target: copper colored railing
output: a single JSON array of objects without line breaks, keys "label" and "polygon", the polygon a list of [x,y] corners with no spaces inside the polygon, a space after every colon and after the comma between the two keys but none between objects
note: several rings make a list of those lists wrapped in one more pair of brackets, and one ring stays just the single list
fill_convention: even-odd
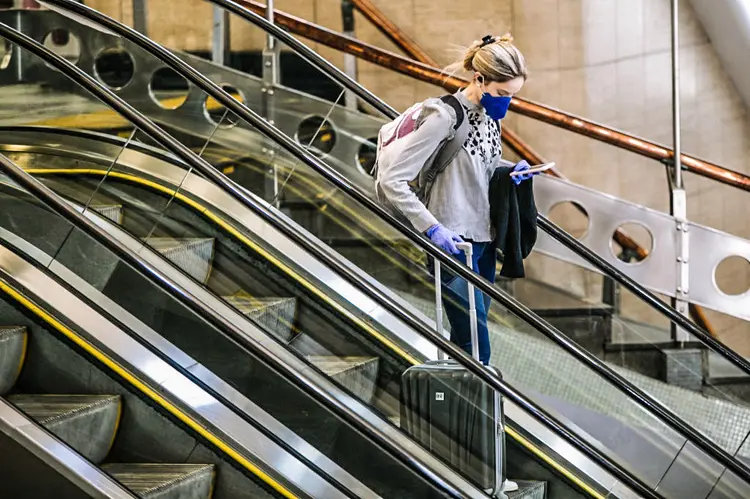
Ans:
[{"label": "copper colored railing", "polygon": [[[439,64],[434,60],[409,37],[404,33],[393,23],[369,0],[350,0],[357,9],[388,38],[392,41],[405,53],[417,61],[436,68]],[[503,135],[503,140],[518,156],[532,164],[540,164],[548,162],[513,131],[504,126]],[[645,259],[648,255],[648,251],[642,247],[622,230],[618,228],[612,238],[622,247],[635,252],[640,260]],[[710,324],[701,307],[690,304],[690,313],[694,320],[716,338],[715,330]],[[565,178],[558,170],[550,170],[551,175],[561,178]]]},{"label": "copper colored railing", "polygon": [[[467,84],[466,80],[455,77],[448,77],[438,69],[435,61],[374,6],[369,0],[350,0],[358,10],[403,51],[416,60],[412,60],[338,33],[295,16],[275,10],[274,19],[276,23],[297,35],[353,55],[408,76],[442,87],[449,91],[455,91]],[[598,127],[600,135],[608,137],[616,133],[626,137],[630,146],[626,148],[640,154],[662,160],[671,159],[671,151],[661,146],[644,141],[551,108],[515,97],[514,111],[528,116],[537,117],[543,121],[602,140],[597,134],[582,132],[588,128],[579,126],[586,123],[590,127]],[[690,171],[701,174],[698,170],[708,172],[718,170],[725,173],[714,179],[750,191],[750,178],[703,161],[682,154],[684,166]],[[504,127],[502,139],[520,157],[532,164],[546,163],[545,159],[510,129]],[[636,253],[639,259],[645,259],[649,253],[619,228],[612,236],[619,245]],[[715,338],[715,332],[701,308],[690,304],[691,317]],[[259,14],[265,14],[265,5],[251,0],[237,0],[239,4]],[[555,122],[554,112],[565,118],[565,123],[574,123],[572,128]],[[650,154],[636,148],[636,143],[650,146]],[[556,177],[564,178],[558,169],[551,173]],[[624,147],[614,141],[603,140],[619,147]],[[728,182],[726,178],[735,178],[735,182]],[[702,176],[714,178],[707,173]],[[540,118],[542,114],[548,119]],[[520,107],[516,101],[521,101]]]},{"label": "copper colored railing", "polygon": [[[466,84],[465,80],[453,77],[449,78],[437,68],[399,55],[346,36],[280,11],[276,11],[275,22],[295,34],[400,73],[444,88],[450,91],[457,89]],[[557,127],[563,128],[668,164],[672,162],[673,151],[666,146],[633,136],[606,126],[600,125],[584,118],[549,107],[517,96],[511,104],[511,110],[525,116],[540,120]],[[693,173],[750,192],[750,176],[730,170],[719,165],[685,154],[681,154],[683,169]],[[238,3],[257,13],[265,13],[265,5],[251,0],[237,0]]]}]

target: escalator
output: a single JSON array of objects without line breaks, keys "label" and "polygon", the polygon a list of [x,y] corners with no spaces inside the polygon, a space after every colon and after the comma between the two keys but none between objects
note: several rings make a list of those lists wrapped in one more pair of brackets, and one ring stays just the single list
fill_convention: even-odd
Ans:
[{"label": "escalator", "polygon": [[[1,258],[0,269],[10,279],[15,273],[23,289],[41,293],[54,306],[67,304],[105,339],[105,347],[117,361],[108,362],[101,356],[95,360],[116,367],[134,359],[151,378],[151,395],[179,393],[202,418],[196,423],[177,411],[176,420],[187,424],[197,440],[191,445],[124,395],[125,389],[114,391],[82,360],[30,342],[37,350],[47,354],[46,360],[28,364],[13,391],[22,393],[35,389],[55,394],[77,389],[76,393],[111,393],[128,399],[120,431],[130,428],[127,437],[117,437],[114,449],[124,448],[124,454],[110,453],[107,458],[116,464],[102,468],[116,474],[128,457],[141,458],[145,470],[157,471],[166,484],[156,489],[161,493],[181,481],[167,469],[155,467],[161,456],[172,456],[181,465],[209,455],[200,442],[213,443],[237,461],[238,471],[209,459],[218,468],[214,497],[340,497],[447,497],[442,491],[393,458],[382,443],[375,444],[241,347],[210,328],[201,317],[168,299],[133,270],[77,231],[66,231],[61,219],[15,187],[5,183],[0,196],[3,206],[2,239],[18,246],[26,261],[6,251]],[[342,359],[337,363],[315,363],[358,395],[372,387],[367,365]],[[77,440],[68,441],[66,430],[85,442],[91,442],[80,426],[64,427],[58,436],[96,464],[104,457],[79,451]],[[154,497],[139,487],[149,485],[147,472],[140,477],[129,473],[122,483],[141,497]],[[98,311],[112,315],[117,322],[133,327],[129,333],[119,332],[96,321]],[[23,331],[6,342],[9,362],[22,354]],[[188,494],[200,494],[195,468],[182,467],[191,471],[184,484]],[[33,416],[39,409],[14,394],[6,399]],[[174,253],[178,245],[161,244],[165,253],[185,266],[184,253]],[[256,474],[260,487],[243,484],[236,475],[244,468],[247,475]],[[74,411],[74,423],[87,428],[91,421],[80,419],[82,407],[71,407],[70,400],[65,407]],[[120,218],[115,206],[97,206],[103,217]],[[231,447],[211,435],[212,427],[233,438]],[[480,497],[468,487],[451,497]],[[366,485],[343,469],[337,462],[361,475]],[[44,266],[63,283],[59,284],[43,273]],[[255,309],[275,318],[273,307]],[[25,373],[43,378],[25,384]],[[83,306],[81,296],[93,301],[95,308]],[[2,364],[11,372],[17,373],[18,364]],[[117,397],[105,399],[115,411]],[[366,467],[346,466],[346,462],[366,463]],[[29,365],[49,366],[37,373]],[[167,497],[199,497],[195,495],[171,495]],[[95,408],[103,403],[94,397]],[[125,310],[133,303],[132,315]]]},{"label": "escalator", "polygon": [[[116,325],[36,267],[3,246],[2,253],[0,360],[2,430],[1,434],[3,495],[9,497],[130,497],[152,498],[269,497],[300,497],[295,485],[286,486],[248,461],[248,450],[237,451],[228,433],[202,417],[189,398],[202,396],[199,388],[191,389],[183,374],[148,351]],[[26,467],[41,455],[57,460],[56,465]],[[243,430],[254,434],[259,444],[264,438],[250,427]],[[58,472],[69,479],[54,479]],[[152,377],[159,372],[162,379]]]},{"label": "escalator", "polygon": [[[75,169],[48,168],[38,176],[55,191],[81,206],[88,203],[97,213],[98,223],[139,250],[139,239],[150,233],[149,244],[241,313],[268,330],[275,338],[357,399],[392,421],[398,418],[398,378],[404,370],[424,356],[406,341],[396,344],[374,325],[364,313],[326,297],[321,287],[335,282],[310,284],[310,274],[321,268],[308,258],[295,265],[264,241],[279,239],[265,231],[265,240],[239,232],[231,224],[211,216],[222,201],[207,206],[187,197],[192,185],[184,185],[183,202],[171,202],[167,211],[163,210],[170,198],[143,171],[136,175],[119,173],[120,181],[102,183],[95,198],[90,198],[101,179],[90,174],[98,168],[79,153]],[[185,353],[186,352],[238,392],[261,407],[282,424],[338,462],[354,476],[358,476],[381,495],[402,494],[405,487],[393,470],[375,472],[372,460],[351,459],[352,447],[363,447],[350,434],[345,433],[331,421],[318,416],[314,425],[310,420],[313,410],[307,403],[290,403],[298,397],[282,394],[279,386],[248,366],[247,353],[213,333],[178,306],[163,304],[162,294],[136,277],[130,268],[100,258],[81,260],[73,255],[97,255],[95,247],[69,242],[70,248],[60,252],[59,258],[89,285],[93,285],[105,297],[136,316]],[[35,245],[43,245],[55,225],[25,201],[20,204],[12,186],[4,186],[4,219],[0,226],[21,232],[23,239]],[[572,491],[587,485],[565,468],[546,470],[546,464],[533,464],[527,453],[541,451],[535,446],[511,445],[509,460],[538,468],[536,475],[544,480],[522,482],[520,492],[507,497],[543,497],[549,480],[557,482],[554,488]],[[52,168],[59,162],[70,164],[67,147],[58,148],[60,155],[35,153],[33,146],[28,153],[8,153],[33,173],[40,162]],[[169,176],[168,165],[151,157],[152,173]],[[45,222],[26,226],[20,221],[26,217]],[[225,200],[224,209],[232,214],[232,205]],[[244,221],[257,228],[246,214]],[[206,343],[212,344],[211,352],[206,351]],[[80,139],[73,148],[79,151]],[[70,279],[66,271],[59,275]]]},{"label": "escalator", "polygon": [[[143,74],[133,74],[119,95],[159,123],[232,178],[268,201],[273,201],[299,223],[357,263],[378,261],[366,248],[386,243],[379,237],[353,237],[332,221],[340,204],[349,209],[342,193],[305,178],[305,168],[296,167],[293,161],[288,171],[276,166],[272,155],[284,153],[258,140],[256,130],[234,117],[223,117],[223,109],[216,100],[200,92],[190,91],[190,83],[128,43],[118,45],[122,60],[135,61]],[[536,271],[525,283],[508,284],[506,290],[557,323],[577,323],[580,327],[570,335],[577,340],[596,327],[612,328],[614,341],[603,341],[595,346],[599,356],[650,376],[669,372],[668,361],[658,361],[658,368],[642,367],[655,357],[653,342],[663,349],[680,349],[680,342],[673,341],[669,323],[649,316],[631,301],[617,302],[617,289],[605,276],[543,233],[531,264]],[[370,191],[372,183],[366,173],[372,158],[372,140],[384,118],[332,107],[329,102],[280,85],[274,88],[272,100],[268,95],[269,84],[261,79],[219,67],[188,53],[179,56],[225,88],[242,101],[275,121],[286,135],[307,146],[355,184]],[[667,215],[551,178],[536,179],[541,211],[547,216],[573,201],[588,214],[589,228],[581,239],[610,263],[666,299],[673,294],[671,229],[674,221]],[[691,298],[698,304],[735,317],[731,322],[741,328],[747,307],[723,295],[713,282],[712,271],[731,251],[750,252],[750,244],[743,239],[691,223],[693,253],[712,247],[712,261],[693,266]],[[129,135],[133,128],[97,104],[70,93],[68,110],[59,107],[60,96],[32,94],[38,105],[29,106],[28,113],[16,113],[7,121],[104,130]],[[709,354],[703,362],[697,348],[690,362],[701,362],[706,384],[713,386],[734,379],[734,386],[721,388],[742,397],[750,393],[746,375],[728,365],[721,357]],[[104,48],[117,44],[99,33],[94,37],[49,12],[33,13],[40,33],[62,26],[81,39],[81,57],[90,62]],[[652,250],[635,258],[612,241],[612,230],[632,219],[641,221],[636,225],[647,227],[652,239],[641,247]],[[573,290],[568,282],[544,283],[547,272],[561,280],[576,277]],[[44,82],[52,77],[33,71],[25,80]],[[617,202],[617,220],[613,219],[605,207]],[[623,335],[609,320],[613,314],[616,322],[627,326]],[[76,117],[75,111],[85,108],[93,113]],[[383,273],[394,273],[385,261]],[[65,88],[61,82],[53,79],[55,88]],[[274,186],[282,184],[281,194],[274,192]],[[94,67],[91,74],[101,74],[101,68]],[[285,183],[289,171],[295,174]],[[161,81],[157,75],[170,74]],[[388,116],[381,107],[378,114]],[[135,138],[145,139],[139,131]]]},{"label": "escalator", "polygon": [[[197,230],[193,231],[187,231],[183,227],[187,225],[192,225],[191,229],[195,229],[199,225],[194,219],[190,219],[188,215],[181,213],[175,207],[178,203],[169,203],[169,198],[161,200],[161,208],[165,207],[169,209],[165,215],[162,209],[151,210],[149,214],[148,209],[139,213],[133,206],[137,207],[138,203],[137,199],[141,194],[136,195],[133,190],[123,186],[118,180],[112,180],[120,178],[120,171],[110,177],[105,182],[100,185],[97,197],[101,194],[101,198],[96,198],[97,205],[101,207],[109,207],[110,211],[117,211],[117,209],[112,209],[112,207],[122,206],[127,207],[128,211],[126,215],[122,217],[122,221],[127,225],[131,217],[136,220],[140,218],[147,221],[139,225],[137,222],[131,223],[127,228],[137,236],[144,237],[148,237],[169,238],[169,240],[161,239],[151,246],[156,246],[160,247],[166,255],[174,260],[178,260],[182,259],[182,263],[185,264],[185,260],[192,260],[192,264],[184,265],[185,270],[199,280],[209,280],[209,288],[212,284],[206,275],[206,269],[210,268],[215,269],[222,266],[215,262],[211,263],[207,258],[195,258],[196,251],[191,251],[192,256],[185,258],[185,250],[186,244],[177,244],[174,239],[182,239],[182,242],[190,245],[194,248],[199,248],[197,253],[201,253],[205,256],[211,254],[211,244],[216,245],[216,241],[210,242],[211,237],[206,237],[206,233],[202,233],[196,236]],[[328,326],[327,336],[319,333],[320,338],[316,339],[314,337],[316,333],[315,327],[306,324],[314,324],[316,321],[312,319],[306,323],[300,335],[290,338],[293,342],[300,338],[302,338],[296,348],[308,357],[317,354],[330,353],[334,352],[339,356],[356,356],[360,357],[355,364],[355,368],[362,367],[363,371],[367,371],[367,368],[371,368],[372,361],[367,359],[374,356],[380,360],[380,364],[394,365],[398,365],[397,362],[385,362],[382,360],[388,358],[388,353],[377,352],[377,355],[372,355],[379,349],[384,349],[383,344],[378,346],[376,342],[369,341],[370,345],[367,345],[368,341],[359,340],[358,348],[351,348],[346,345],[346,341],[342,341],[331,333],[332,329],[338,331],[339,327],[348,333],[353,328],[349,324],[349,331],[346,331],[347,327],[340,327],[337,323],[335,328],[331,328],[325,319],[330,322],[329,316],[327,316],[319,308],[318,313],[325,318],[316,318],[319,332],[323,330],[324,326]],[[261,274],[267,274],[265,284],[262,278],[258,273],[253,274],[246,269],[228,271],[227,274],[237,279],[242,283],[251,282],[258,280],[264,284],[257,288],[248,290],[244,289],[240,290],[236,289],[232,293],[231,286],[236,286],[236,282],[232,283],[228,278],[224,280],[223,289],[221,283],[222,279],[215,278],[213,292],[220,296],[232,296],[229,303],[233,302],[241,307],[250,302],[251,307],[255,307],[250,313],[257,316],[265,313],[258,306],[257,298],[254,298],[259,295],[263,298],[268,299],[273,299],[275,303],[281,303],[286,300],[287,305],[281,307],[286,313],[287,321],[291,314],[291,301],[287,298],[290,294],[283,294],[289,290],[294,288],[294,284],[289,284],[283,285],[284,281],[283,276],[269,272],[269,266],[256,266],[260,271]],[[64,172],[65,168],[58,168],[57,173],[54,168],[37,168],[35,172],[53,180],[47,180],[64,194],[75,200],[77,195],[79,202],[86,201],[86,205],[90,200],[86,200],[86,194],[82,196],[78,186],[84,185],[83,192],[88,194],[90,199],[90,193],[97,188],[98,183],[94,181],[85,186],[86,182],[69,182],[65,180],[60,180],[69,175],[87,175],[96,174],[96,171],[92,172],[87,165],[83,165],[83,168],[68,168],[72,171]],[[34,158],[32,154],[26,154],[26,160],[23,159],[24,153],[18,152],[14,158],[20,162],[24,162],[26,167],[33,171],[35,161],[37,166],[48,163],[56,163],[47,157]],[[388,384],[380,381],[377,385],[379,391],[390,396],[390,403],[391,411],[393,411],[393,401],[395,398],[392,391],[389,395]],[[271,312],[265,322],[266,326],[272,327],[280,322],[278,318],[279,314],[275,316]],[[165,323],[173,323],[178,324],[175,316],[180,316],[173,313],[158,318]],[[381,407],[389,407],[388,398],[384,398],[375,404],[379,409],[386,411]],[[176,330],[173,335],[174,341],[181,340],[185,342],[188,346],[191,340],[188,338],[178,338],[179,333]],[[131,306],[134,308],[140,308],[149,299],[145,299]],[[136,299],[140,297],[126,296],[120,296],[119,299],[126,303],[128,299]],[[298,345],[310,344],[313,348],[312,351],[306,351]],[[235,257],[233,258],[227,258],[227,262],[232,262],[243,261],[243,259]],[[152,173],[151,178],[159,176],[165,177],[162,171],[157,175]],[[219,370],[222,368],[214,358],[215,368]],[[341,336],[345,336],[355,337],[358,336],[356,332]],[[145,234],[142,231],[146,228],[150,228],[149,233]],[[115,221],[120,221],[120,215],[113,217]],[[116,286],[121,290],[127,286],[124,285]],[[392,371],[397,374],[401,371],[397,368]],[[368,355],[362,355],[362,350],[366,350]],[[394,380],[392,376],[389,384],[393,385]],[[141,203],[149,208],[149,202]],[[115,162],[123,156],[118,155],[115,159]],[[187,184],[193,184],[193,179],[191,178]],[[199,211],[207,212],[204,206],[202,211],[198,206]],[[253,258],[246,258],[245,261],[253,261]],[[221,251],[216,251],[214,246],[215,254],[221,254]],[[413,303],[421,303],[416,298]],[[314,341],[308,339],[309,335],[313,337]],[[363,345],[370,348],[369,352],[366,348],[362,348]],[[281,248],[282,252],[288,250],[287,248]],[[245,293],[238,296],[237,291]],[[312,309],[314,309],[314,305],[307,305]],[[55,148],[60,148],[59,141]],[[229,268],[230,263],[226,263],[226,268]],[[300,300],[303,301],[312,302],[308,297],[308,300]],[[233,373],[226,372],[227,377]],[[417,357],[413,360],[417,361],[421,359]],[[232,354],[228,349],[226,354]],[[185,239],[192,239],[186,243]],[[377,380],[381,380],[380,373]],[[106,168],[104,172],[100,172],[99,175],[106,172]],[[67,153],[69,159],[71,153]],[[198,266],[201,270],[195,270]],[[366,392],[365,397],[370,396]],[[424,280],[424,276],[423,278],[416,281]],[[364,395],[358,394],[361,398]],[[209,214],[206,218],[211,218]],[[256,255],[255,260],[259,260]],[[271,284],[276,284],[276,288]],[[251,295],[249,299],[246,295]],[[351,337],[347,339],[351,342]],[[174,186],[181,184],[175,183]],[[257,240],[255,245],[258,246]],[[180,178],[179,174],[176,178]],[[186,184],[182,184],[184,188]],[[193,330],[192,326],[189,330]],[[52,148],[47,147],[48,150]]]}]

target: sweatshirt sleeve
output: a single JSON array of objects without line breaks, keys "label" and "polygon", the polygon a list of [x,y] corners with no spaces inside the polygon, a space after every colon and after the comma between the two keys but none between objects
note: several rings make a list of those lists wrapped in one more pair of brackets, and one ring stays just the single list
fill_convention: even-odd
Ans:
[{"label": "sweatshirt sleeve", "polygon": [[[418,127],[413,131],[401,137],[382,149],[382,154],[387,155],[386,168],[379,170],[378,183],[388,201],[406,217],[418,231],[423,232],[438,222],[412,190],[408,183],[414,180],[443,140],[449,137],[452,131],[453,119],[448,111],[436,105],[425,103]],[[404,119],[415,119],[407,114]],[[399,127],[404,126],[400,122]]]}]

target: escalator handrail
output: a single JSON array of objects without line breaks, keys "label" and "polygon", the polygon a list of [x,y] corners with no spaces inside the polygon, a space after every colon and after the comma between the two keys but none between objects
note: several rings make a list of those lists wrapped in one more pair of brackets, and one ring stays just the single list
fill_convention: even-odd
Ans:
[{"label": "escalator handrail", "polygon": [[[172,296],[192,310],[201,314],[209,323],[228,336],[243,344],[291,382],[309,393],[348,423],[381,445],[397,459],[429,482],[436,485],[454,497],[462,497],[461,492],[454,489],[413,459],[406,451],[370,429],[358,415],[350,413],[336,401],[317,390],[313,390],[299,374],[273,357],[267,356],[260,346],[247,342],[239,329],[199,301],[186,290],[178,286],[89,220],[81,215],[40,182],[9,161],[5,156],[0,155],[0,169],[16,182],[59,214],[128,263],[139,269]],[[413,317],[409,316],[420,332],[452,357],[462,362],[470,371],[564,439],[572,446],[634,491],[649,499],[664,499],[661,495],[586,441],[571,431],[562,423],[484,367],[472,360],[463,350],[430,329]],[[29,37],[0,22],[0,36],[37,56],[116,111],[187,164],[210,178],[217,172],[207,163],[101,84],[77,67]],[[231,184],[226,187],[233,192],[236,198],[255,211],[264,212],[252,200]],[[92,9],[87,8],[80,14],[98,23],[97,16],[91,16]],[[46,0],[55,3],[67,8],[70,4],[57,0]],[[111,19],[120,30],[130,30]],[[398,305],[391,304],[401,315],[405,314]],[[317,257],[325,259],[319,251]],[[292,235],[297,232],[287,228]],[[75,3],[71,7],[84,5]],[[741,468],[737,474],[743,476]],[[224,95],[217,94],[222,100]]]},{"label": "escalator handrail", "polygon": [[[83,4],[70,0],[45,0],[107,28],[135,44],[177,72],[253,127],[257,129],[378,216],[456,274],[471,282],[478,288],[544,335],[630,398],[656,415],[669,427],[690,440],[694,445],[750,483],[750,467],[706,437],[661,402],[632,383],[536,314],[528,307],[479,276],[440,249],[425,237],[404,224],[346,178],[312,155],[298,143],[164,47],[131,28]],[[134,118],[140,120],[149,128],[142,131],[152,134],[160,142],[197,170],[251,210],[257,211],[258,207],[252,198],[227,177],[163,131],[151,121],[75,66],[63,61],[68,75],[119,113],[128,112],[127,118],[135,124]],[[491,386],[501,386],[502,380],[437,333],[423,327],[419,332],[452,356]],[[271,217],[270,222],[328,265],[340,267],[329,255],[321,251],[293,230]],[[674,317],[673,321],[698,337],[717,342],[689,320],[671,308],[660,312]],[[365,293],[372,295],[371,289],[358,278],[351,282]],[[380,296],[380,303],[392,310],[401,307]],[[43,54],[55,55],[41,47]],[[647,290],[639,289],[638,293],[650,294]],[[12,31],[28,40],[23,34]],[[747,364],[742,358],[740,364]]]},{"label": "escalator handrail", "polygon": [[[365,435],[407,468],[450,497],[460,499],[467,496],[461,490],[445,480],[411,455],[408,450],[371,428],[363,418],[349,409],[340,401],[311,385],[303,375],[263,349],[260,345],[247,341],[244,333],[234,324],[203,303],[188,291],[171,280],[102,229],[82,215],[38,180],[0,154],[0,170],[26,190],[76,227],[94,239],[127,263],[138,269],[169,294],[204,319],[217,330],[241,344],[289,382],[309,395],[358,431]],[[26,35],[0,22],[0,36],[40,58],[119,113],[151,138],[162,144],[179,158],[197,170],[203,172],[211,170],[211,166],[109,90],[77,67]]]},{"label": "escalator handrail", "polygon": [[[321,71],[326,72],[331,71],[330,75],[338,83],[364,100],[390,118],[394,118],[399,114],[379,98],[368,91],[360,84],[278,26],[263,17],[231,0],[205,0],[223,8],[253,24],[277,38],[294,50],[299,52],[307,61]],[[563,231],[554,224],[542,222],[539,226],[568,248],[586,260],[605,275],[610,277],[640,298],[651,305],[673,322],[682,322],[683,316],[667,306],[653,294],[628,277],[613,265],[588,250],[588,248],[575,239],[562,237]],[[690,327],[680,324],[706,346],[728,360],[742,371],[750,376],[750,363],[720,342],[715,339],[710,330],[705,331],[699,326],[691,322]],[[629,242],[635,243],[628,237],[623,243]],[[346,188],[340,187],[346,192]],[[411,226],[405,228],[411,230]]]},{"label": "escalator handrail", "polygon": [[[464,79],[452,77],[447,79],[445,73],[438,68],[410,59],[320,26],[313,24],[284,12],[275,10],[275,21],[299,35],[335,49],[416,79],[453,90],[467,83]],[[520,114],[549,124],[667,164],[673,163],[673,151],[664,145],[644,139],[573,114],[516,96],[511,105],[511,110]],[[721,183],[750,192],[750,176],[684,153],[681,156],[681,164],[685,170]],[[261,12],[265,10],[265,5],[251,0],[236,0],[254,11]]]}]

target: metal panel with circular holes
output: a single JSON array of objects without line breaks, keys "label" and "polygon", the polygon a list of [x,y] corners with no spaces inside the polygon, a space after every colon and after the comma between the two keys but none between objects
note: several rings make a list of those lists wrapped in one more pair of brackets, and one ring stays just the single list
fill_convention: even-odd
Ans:
[{"label": "metal panel with circular holes", "polygon": [[[207,110],[207,94],[190,84],[186,98],[166,107],[156,99],[151,85],[154,73],[173,71],[152,56],[133,44],[107,32],[82,25],[55,12],[42,10],[0,11],[0,19],[41,43],[51,40],[51,35],[63,33],[74,46],[75,54],[66,54],[69,60],[106,85],[119,96],[158,123],[202,137],[210,137],[213,142],[235,150],[255,149],[269,151],[277,148],[250,126],[235,117],[228,123],[216,128],[216,118]],[[386,120],[350,110],[325,100],[281,86],[269,88],[260,78],[227,68],[193,55],[177,52],[178,56],[228,92],[238,96],[250,108],[257,112],[272,107],[274,111],[274,125],[306,147],[314,136],[317,141],[310,150],[363,188],[371,189],[371,179],[358,160],[374,157],[375,140],[379,129]],[[34,56],[14,48],[10,54],[6,70],[0,70],[0,84],[29,83],[43,83],[59,91],[81,93],[65,77]],[[106,81],[97,69],[103,58],[115,55],[121,59],[123,67],[133,66],[121,81]],[[325,123],[325,128],[316,135],[320,123]],[[58,46],[53,49],[59,53],[65,49]]]},{"label": "metal panel with circular holes", "polygon": [[[546,215],[556,206],[565,203],[572,203],[584,209],[589,221],[585,234],[578,240],[649,290],[675,297],[677,263],[675,238],[679,235],[677,222],[670,215],[632,203],[568,182],[548,176],[541,176],[535,179],[535,195],[539,212]],[[687,223],[690,243],[689,253],[692,257],[689,262],[689,301],[723,313],[750,320],[750,291],[733,297],[721,291],[717,285],[715,277],[718,266],[729,257],[741,257],[750,262],[750,241],[693,223]],[[627,263],[619,259],[615,254],[612,238],[616,230],[627,224],[639,225],[650,233],[653,244],[650,254],[645,260],[637,263]],[[540,233],[536,250],[547,255],[593,270],[589,264],[546,234]]]}]

